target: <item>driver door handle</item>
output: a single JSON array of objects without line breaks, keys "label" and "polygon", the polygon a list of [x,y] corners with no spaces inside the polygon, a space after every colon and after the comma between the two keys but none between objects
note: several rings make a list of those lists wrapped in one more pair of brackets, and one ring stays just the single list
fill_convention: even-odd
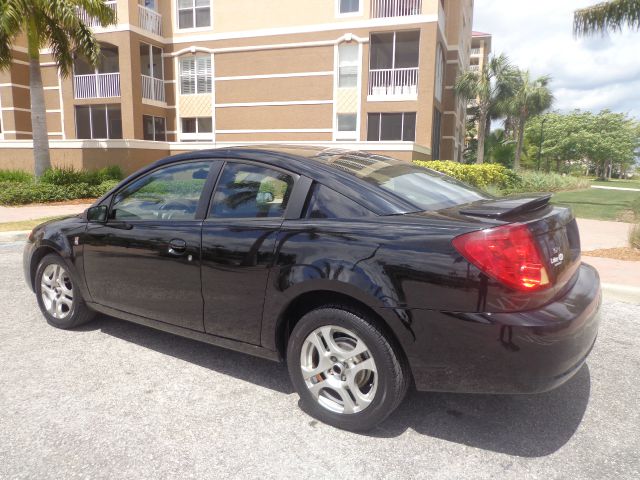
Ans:
[{"label": "driver door handle", "polygon": [[187,244],[184,240],[178,239],[174,239],[169,242],[169,246],[168,253],[172,255],[178,256],[183,255],[186,251]]}]

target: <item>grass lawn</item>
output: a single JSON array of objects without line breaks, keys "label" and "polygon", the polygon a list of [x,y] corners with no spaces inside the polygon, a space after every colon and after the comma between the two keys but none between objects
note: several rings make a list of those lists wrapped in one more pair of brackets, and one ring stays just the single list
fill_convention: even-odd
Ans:
[{"label": "grass lawn", "polygon": [[[640,192],[619,191],[612,190],[590,189],[555,193],[552,199],[553,203],[570,204],[576,217],[601,220],[614,220],[632,222],[634,221],[633,216],[632,203],[635,199],[636,209],[640,203]],[[635,214],[640,216],[640,210]]]},{"label": "grass lawn", "polygon": [[58,216],[53,217],[48,217],[39,219],[14,222],[0,223],[0,232],[15,231],[31,230],[36,226],[46,221],[64,217]]},{"label": "grass lawn", "polygon": [[596,186],[605,186],[627,188],[636,188],[640,189],[640,179],[626,180],[613,179],[609,181],[605,181],[595,180],[591,183]]}]

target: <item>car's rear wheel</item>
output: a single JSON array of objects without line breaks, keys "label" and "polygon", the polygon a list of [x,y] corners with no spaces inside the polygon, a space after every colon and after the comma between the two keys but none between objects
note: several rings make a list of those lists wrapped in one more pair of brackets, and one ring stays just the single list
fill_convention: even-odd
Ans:
[{"label": "car's rear wheel", "polygon": [[86,305],[74,283],[66,265],[62,258],[54,254],[49,254],[44,257],[40,263],[36,272],[35,281],[36,294],[39,306],[48,323],[58,328],[69,329],[90,321],[96,315]]},{"label": "car's rear wheel", "polygon": [[400,404],[406,392],[408,383],[408,373],[401,354],[374,321],[365,315],[339,307],[323,307],[307,313],[296,325],[289,339],[287,353],[288,370],[292,381],[299,395],[303,409],[313,416],[326,423],[347,430],[368,430],[380,423]]}]

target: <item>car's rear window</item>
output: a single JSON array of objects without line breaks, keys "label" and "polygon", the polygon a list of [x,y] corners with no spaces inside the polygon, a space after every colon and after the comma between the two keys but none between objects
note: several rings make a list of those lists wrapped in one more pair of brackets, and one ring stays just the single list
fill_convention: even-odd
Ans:
[{"label": "car's rear window", "polygon": [[347,172],[365,181],[392,193],[401,199],[415,206],[420,210],[438,210],[489,198],[488,195],[455,179],[426,168],[419,167],[402,161],[375,155],[346,154],[322,159],[328,164],[334,167]]}]

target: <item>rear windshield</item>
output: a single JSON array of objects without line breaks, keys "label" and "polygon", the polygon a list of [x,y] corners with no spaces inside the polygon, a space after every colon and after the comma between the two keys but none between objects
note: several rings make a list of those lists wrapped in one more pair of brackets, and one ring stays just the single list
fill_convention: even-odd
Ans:
[{"label": "rear windshield", "polygon": [[324,160],[329,164],[392,193],[401,199],[415,206],[417,210],[438,210],[489,198],[490,196],[476,189],[457,180],[432,170],[416,166],[402,161],[375,155],[348,154]]}]

